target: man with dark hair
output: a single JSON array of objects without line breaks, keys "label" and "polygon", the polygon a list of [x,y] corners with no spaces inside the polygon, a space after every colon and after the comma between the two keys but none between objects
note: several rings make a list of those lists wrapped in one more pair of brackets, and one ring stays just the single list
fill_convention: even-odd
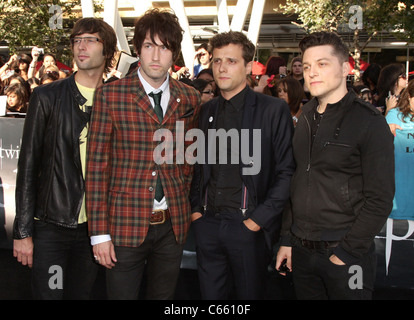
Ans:
[{"label": "man with dark hair", "polygon": [[[24,265],[33,266],[33,294],[35,299],[89,299],[95,279],[98,266],[94,261],[88,233],[88,219],[85,208],[85,180],[86,148],[89,120],[95,89],[102,84],[104,70],[109,64],[116,50],[116,34],[110,26],[101,20],[90,18],[77,20],[70,38],[74,59],[78,67],[78,71],[66,79],[36,88],[32,95],[26,117],[19,160],[16,187],[16,214],[13,233],[14,241],[14,256]],[[50,278],[55,274],[55,279]]]},{"label": "man with dark hair", "polygon": [[113,30],[112,27],[103,21],[98,20],[93,18],[84,18],[81,23],[77,23],[74,27],[70,36],[72,47],[80,42],[79,37],[83,34],[96,34],[96,38],[83,39],[88,43],[101,42],[102,44],[102,54],[105,60],[104,68],[104,72],[108,73],[113,64],[114,60],[114,56],[117,48],[117,38],[112,35]]},{"label": "man with dark hair", "polygon": [[210,52],[209,53],[208,43],[202,43],[197,49],[195,55],[194,64],[191,77],[192,79],[196,79],[198,75],[201,71],[209,68],[211,63],[211,58],[212,56]]},{"label": "man with dark hair", "polygon": [[[183,247],[190,224],[191,207],[188,199],[193,167],[185,161],[158,161],[155,155],[157,144],[156,134],[162,129],[172,134],[174,143],[180,138],[177,125],[185,132],[197,124],[201,98],[196,90],[169,77],[168,71],[180,53],[182,30],[175,15],[167,11],[152,9],[137,20],[133,41],[140,60],[140,67],[122,79],[105,85],[97,90],[88,143],[87,183],[86,187],[87,205],[90,222],[89,226],[93,250],[98,262],[106,268],[108,299],[138,299],[145,266],[147,271],[146,299],[173,299],[180,268]],[[172,156],[166,151],[166,157]]]},{"label": "man with dark hair", "polygon": [[[243,33],[231,31],[214,36],[211,40],[212,54],[212,67],[215,81],[220,89],[220,96],[203,105],[200,117],[200,127],[208,138],[205,144],[207,152],[205,164],[196,165],[191,194],[193,227],[197,245],[198,272],[202,298],[219,300],[231,298],[246,299],[264,299],[267,270],[271,257],[272,247],[280,229],[282,212],[289,195],[290,178],[294,170],[294,165],[291,144],[293,129],[289,108],[283,100],[255,92],[247,85],[246,76],[250,74],[255,47]],[[225,142],[224,148],[210,149],[221,136],[209,137],[212,129],[230,135],[230,143]],[[240,140],[233,141],[232,133],[236,132]],[[233,287],[235,296],[230,296]]]},{"label": "man with dark hair", "polygon": [[287,267],[292,270],[296,294],[299,299],[366,299],[371,298],[375,279],[376,260],[374,238],[382,228],[392,208],[394,189],[394,153],[393,138],[384,118],[376,108],[357,97],[353,90],[347,91],[346,80],[349,70],[348,51],[338,34],[327,32],[310,34],[299,43],[302,50],[305,83],[314,98],[303,107],[295,131],[293,142],[293,148],[296,165],[296,170],[292,180],[290,208],[283,221],[281,246],[277,255],[276,268],[280,268],[283,261],[287,260]]}]

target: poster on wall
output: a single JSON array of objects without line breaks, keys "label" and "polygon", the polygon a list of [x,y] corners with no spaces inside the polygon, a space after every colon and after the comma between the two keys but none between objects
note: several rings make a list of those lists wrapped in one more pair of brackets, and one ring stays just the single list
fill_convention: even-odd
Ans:
[{"label": "poster on wall", "polygon": [[15,215],[15,188],[17,169],[17,164],[20,152],[21,138],[24,123],[24,119],[4,118],[0,118],[0,248],[12,248],[12,228]]}]

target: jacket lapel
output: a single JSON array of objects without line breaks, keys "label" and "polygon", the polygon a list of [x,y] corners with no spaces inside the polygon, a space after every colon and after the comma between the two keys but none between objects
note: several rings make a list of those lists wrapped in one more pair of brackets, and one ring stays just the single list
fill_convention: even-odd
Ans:
[{"label": "jacket lapel", "polygon": [[[211,173],[210,166],[208,156],[210,153],[208,147],[209,147],[208,130],[211,129],[217,130],[216,126],[217,124],[217,118],[220,100],[219,98],[215,98],[207,110],[208,111],[204,119],[204,123],[203,130],[205,134],[206,138],[205,139],[205,155],[204,176],[205,176],[204,183],[206,186],[210,176],[210,171]],[[214,149],[213,155],[214,153],[214,158],[216,154],[215,150]]]},{"label": "jacket lapel", "polygon": [[174,81],[174,79],[170,78],[169,81],[170,97],[166,113],[164,117],[163,122],[167,121],[175,112],[178,107],[179,106],[181,101],[180,92],[177,87]]},{"label": "jacket lapel", "polygon": [[134,100],[136,103],[136,107],[141,109],[145,112],[155,121],[159,123],[159,121],[158,116],[157,116],[145,91],[140,80],[139,81],[138,74],[134,72],[134,76],[130,78],[130,84],[127,85],[131,88],[131,93],[135,95]]},{"label": "jacket lapel", "polygon": [[[241,129],[247,129],[249,134],[249,155],[253,155],[253,136],[254,122],[257,116],[258,109],[256,106],[256,95],[253,90],[249,89],[246,93],[245,102],[242,120],[242,124]],[[241,151],[242,137],[240,133],[239,146],[239,168],[240,176],[243,181],[247,187],[250,194],[255,194],[255,191],[253,177],[252,175],[242,175],[242,168],[251,166],[252,164],[247,163],[243,163],[241,157]],[[264,151],[262,149],[262,157]]]}]

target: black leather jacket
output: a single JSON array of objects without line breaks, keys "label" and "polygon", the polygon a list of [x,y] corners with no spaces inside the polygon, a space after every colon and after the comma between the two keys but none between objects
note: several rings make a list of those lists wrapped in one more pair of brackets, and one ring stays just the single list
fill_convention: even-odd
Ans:
[{"label": "black leather jacket", "polygon": [[84,194],[84,180],[82,172],[79,148],[79,137],[82,130],[89,120],[89,115],[80,110],[79,105],[85,104],[86,100],[79,91],[73,76],[35,89],[31,97],[25,122],[19,159],[16,186],[16,214],[13,231],[13,236],[16,240],[32,236],[34,218],[68,228],[76,228]]}]

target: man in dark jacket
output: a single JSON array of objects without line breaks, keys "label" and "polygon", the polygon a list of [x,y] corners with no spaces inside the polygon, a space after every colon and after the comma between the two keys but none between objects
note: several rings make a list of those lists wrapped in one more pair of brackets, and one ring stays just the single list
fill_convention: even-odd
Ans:
[{"label": "man in dark jacket", "polygon": [[108,71],[111,66],[117,43],[115,32],[106,22],[92,18],[84,18],[76,23],[70,37],[74,58],[79,71],[68,78],[35,89],[30,102],[24,128],[18,167],[16,194],[16,214],[13,233],[14,241],[14,255],[20,263],[33,267],[33,294],[35,299],[88,299],[96,277],[97,265],[94,261],[88,233],[84,196],[85,185],[84,178],[88,122],[95,90],[102,82],[103,73]]},{"label": "man in dark jacket", "polygon": [[304,76],[306,84],[314,98],[303,107],[303,111],[296,128],[293,140],[294,155],[297,167],[292,179],[291,194],[291,207],[284,219],[282,231],[282,245],[277,256],[276,269],[286,258],[288,267],[292,270],[295,289],[298,299],[358,299],[371,298],[375,277],[376,261],[374,243],[374,238],[383,226],[392,208],[394,189],[394,151],[392,135],[382,115],[371,105],[357,98],[353,91],[347,91],[346,78],[349,71],[348,50],[339,37],[335,33],[322,32],[312,34],[304,38],[300,44],[303,55]]},{"label": "man in dark jacket", "polygon": [[[260,299],[264,298],[267,267],[270,262],[272,245],[279,235],[283,210],[289,195],[290,180],[294,170],[294,164],[291,143],[293,125],[288,106],[283,100],[255,92],[247,86],[246,75],[250,73],[255,47],[242,32],[229,32],[216,35],[210,42],[213,54],[212,66],[215,80],[220,90],[220,96],[203,105],[200,117],[200,127],[207,137],[205,162],[196,166],[192,189],[192,193],[193,227],[197,244],[198,273],[200,281],[202,299],[227,299],[233,285],[236,299]],[[229,134],[231,143],[217,149],[211,147],[216,139],[210,134],[217,130],[218,146],[222,145],[223,136],[218,132]]]}]

